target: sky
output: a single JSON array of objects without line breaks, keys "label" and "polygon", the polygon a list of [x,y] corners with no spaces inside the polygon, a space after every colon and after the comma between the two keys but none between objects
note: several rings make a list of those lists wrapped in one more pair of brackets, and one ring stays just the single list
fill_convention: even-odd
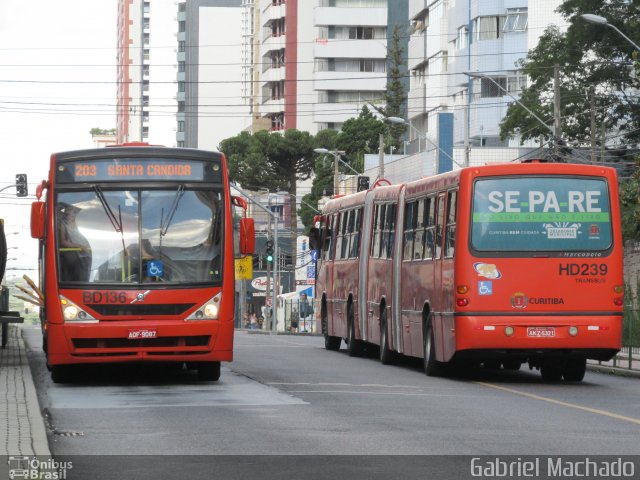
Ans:
[{"label": "sky", "polygon": [[117,37],[117,0],[66,0],[62,2],[47,0],[0,0],[0,143],[3,153],[0,175],[0,188],[15,184],[15,174],[27,173],[30,195],[25,199],[16,199],[14,187],[0,193],[0,218],[4,219],[7,236],[8,256],[6,280],[26,273],[35,278],[38,271],[22,270],[36,268],[37,242],[30,237],[30,205],[35,199],[35,187],[48,176],[50,154],[55,152],[93,147],[90,129],[96,127],[107,129],[115,128]]}]

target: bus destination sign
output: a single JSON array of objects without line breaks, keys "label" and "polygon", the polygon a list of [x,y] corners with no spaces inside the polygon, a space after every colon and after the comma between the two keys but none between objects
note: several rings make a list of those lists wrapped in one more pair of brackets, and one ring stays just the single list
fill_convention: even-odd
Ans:
[{"label": "bus destination sign", "polygon": [[195,160],[149,159],[99,159],[87,161],[76,161],[60,163],[57,168],[57,179],[58,183],[137,181],[173,181],[218,182],[222,181],[220,162],[206,162]]}]

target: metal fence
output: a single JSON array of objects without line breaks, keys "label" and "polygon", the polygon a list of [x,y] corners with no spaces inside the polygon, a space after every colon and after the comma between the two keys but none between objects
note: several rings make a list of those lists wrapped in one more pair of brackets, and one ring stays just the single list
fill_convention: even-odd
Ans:
[{"label": "metal fence", "polygon": [[316,327],[315,314],[317,310],[317,306],[314,299],[308,299],[306,305],[299,299],[284,300],[282,305],[284,314],[284,330],[289,332],[300,333],[316,333]]}]

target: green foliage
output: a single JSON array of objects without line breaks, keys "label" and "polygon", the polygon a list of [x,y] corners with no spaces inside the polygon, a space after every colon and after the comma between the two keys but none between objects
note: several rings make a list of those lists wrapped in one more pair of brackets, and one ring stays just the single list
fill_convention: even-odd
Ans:
[{"label": "green foliage", "polygon": [[640,158],[638,158],[632,176],[620,184],[620,199],[622,222],[623,240],[629,240],[640,241]]},{"label": "green foliage", "polygon": [[635,296],[633,290],[629,284],[625,284],[625,302],[623,324],[623,337],[622,341],[624,346],[640,347],[640,300],[637,292],[640,292],[640,277],[636,279],[636,283]]},{"label": "green foliage", "polygon": [[114,135],[116,134],[116,130],[115,128],[109,129],[103,129],[96,127],[95,127],[90,130],[90,134],[93,136],[100,135]]},{"label": "green foliage", "polygon": [[[588,23],[580,18],[580,14],[591,13],[603,16],[631,38],[640,38],[640,17],[637,13],[638,1],[614,0],[603,2],[596,0],[565,0],[558,9],[570,26],[563,33],[555,27],[549,27],[541,37],[536,48],[530,51],[527,59],[522,62],[523,72],[529,76],[529,85],[521,94],[520,101],[536,113],[540,118],[551,121],[553,109],[553,68],[556,63],[560,69],[562,129],[562,137],[566,140],[585,145],[590,145],[590,132],[589,92],[592,87],[595,93],[596,123],[600,127],[604,122],[607,128],[622,134],[621,143],[637,143],[640,139],[640,130],[636,129],[640,121],[640,103],[633,89],[640,86],[628,64],[634,48],[618,33],[611,28]],[[550,136],[549,132],[526,112],[520,105],[514,103],[509,108],[501,126],[501,135],[503,139],[512,135],[519,129],[524,140]]]},{"label": "green foliage", "polygon": [[378,152],[379,144],[379,135],[387,133],[387,126],[381,121],[376,118],[365,105],[357,118],[352,118],[344,122],[342,128],[337,137],[336,141],[337,149],[345,151],[343,158],[344,161],[352,166],[356,171],[362,171],[364,164],[364,155]]},{"label": "green foliage", "polygon": [[[404,61],[403,50],[400,44],[401,32],[401,27],[395,24],[388,48],[387,62],[389,70],[387,86],[385,94],[385,100],[386,104],[384,109],[386,117],[405,117],[404,106],[406,99],[406,94],[402,79],[408,75],[407,69],[402,67],[405,65]],[[401,138],[407,127],[405,124],[390,124],[388,127],[388,136],[385,147],[393,146],[398,150],[401,146]]]}]

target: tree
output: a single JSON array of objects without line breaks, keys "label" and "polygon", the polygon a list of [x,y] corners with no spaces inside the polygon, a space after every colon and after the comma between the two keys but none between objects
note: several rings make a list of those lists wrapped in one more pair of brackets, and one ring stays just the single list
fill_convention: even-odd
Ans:
[{"label": "tree", "polygon": [[100,135],[114,135],[116,134],[116,130],[115,128],[109,129],[104,129],[97,127],[95,127],[91,129],[89,133],[93,136]]},{"label": "tree", "polygon": [[[523,72],[528,76],[529,84],[521,93],[520,100],[540,117],[550,122],[553,115],[553,84],[554,64],[559,65],[561,74],[560,96],[562,104],[562,138],[570,142],[585,145],[591,144],[590,89],[595,93],[596,124],[615,131],[620,143],[630,143],[637,144],[640,140],[640,130],[636,129],[640,121],[640,104],[635,88],[640,86],[629,65],[633,50],[632,46],[616,32],[605,26],[590,24],[580,18],[580,14],[591,13],[603,16],[634,39],[640,35],[640,18],[637,14],[637,1],[615,0],[604,2],[597,0],[565,0],[558,9],[570,25],[564,33],[554,27],[549,27],[540,38],[537,46],[529,52],[527,59],[520,62]],[[501,125],[501,137],[505,139],[520,130],[522,141],[540,137],[551,138],[550,132],[516,103],[512,103]]]},{"label": "tree", "polygon": [[[402,80],[408,76],[407,68],[403,68],[404,62],[403,50],[400,44],[401,33],[399,25],[395,25],[388,49],[387,61],[388,67],[387,86],[385,94],[385,104],[384,111],[386,117],[397,117],[404,118],[405,112],[406,93]],[[390,124],[388,129],[389,137],[385,143],[387,147],[392,145],[398,151],[401,146],[401,138],[406,129],[406,124]]]},{"label": "tree", "polygon": [[[314,163],[313,138],[308,132],[304,132],[294,129],[288,129],[284,134],[259,131],[254,134],[243,132],[236,136],[221,141],[221,149],[227,156],[230,179],[251,190],[266,188],[273,192],[286,191],[291,195],[291,204],[295,210],[298,181],[308,179],[311,174]],[[297,217],[292,214],[290,223],[292,244],[292,257],[296,259]]]},{"label": "tree", "polygon": [[387,125],[383,122],[377,119],[370,111],[366,105],[364,105],[358,117],[350,119],[344,122],[341,130],[338,134],[336,141],[337,149],[345,151],[344,160],[352,166],[356,171],[362,171],[364,166],[364,155],[378,152],[379,142],[379,135],[387,133]]}]

